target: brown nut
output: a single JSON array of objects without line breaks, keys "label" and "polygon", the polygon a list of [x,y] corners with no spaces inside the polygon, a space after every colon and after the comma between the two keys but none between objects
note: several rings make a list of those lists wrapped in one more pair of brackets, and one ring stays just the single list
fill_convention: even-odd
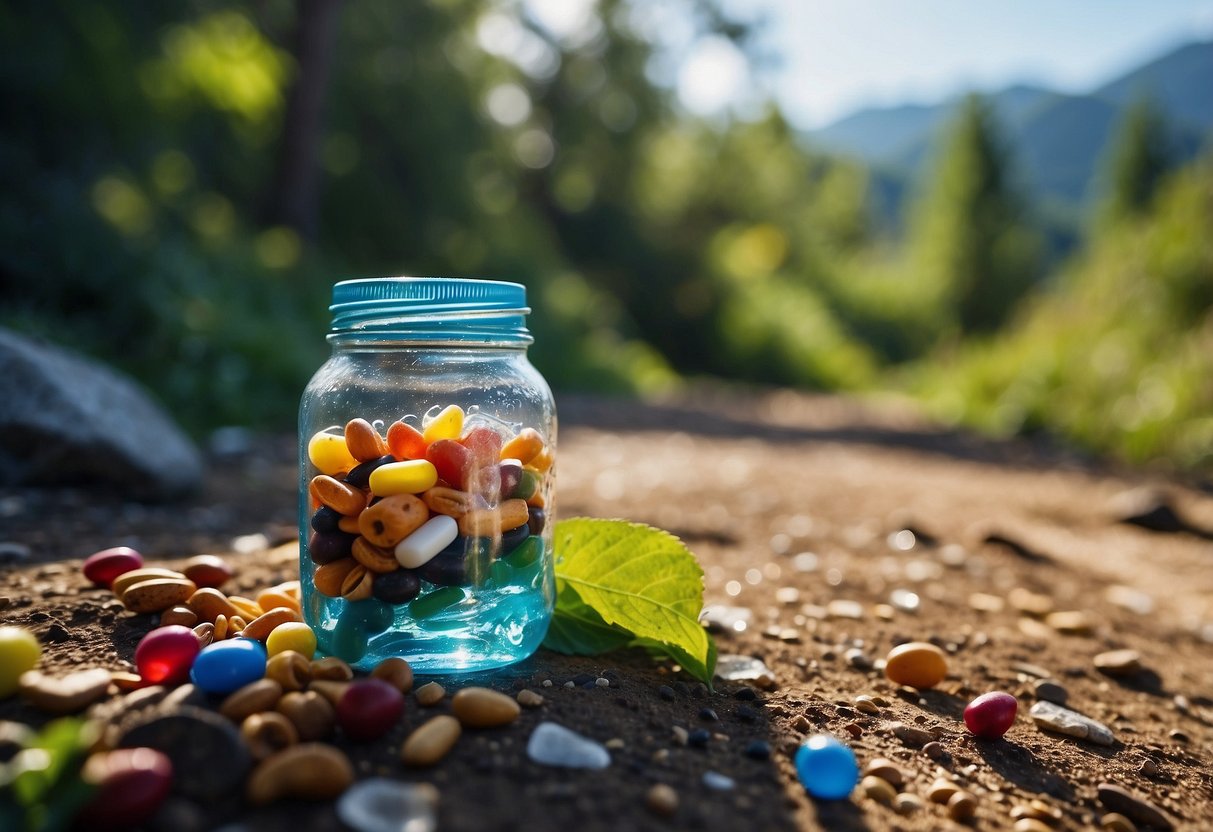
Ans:
[{"label": "brown nut", "polygon": [[138,674],[120,671],[112,671],[110,675],[110,680],[112,685],[122,692],[128,692],[143,689],[144,681]]},{"label": "brown nut", "polygon": [[252,772],[247,782],[247,795],[250,802],[256,805],[264,805],[283,798],[322,800],[334,798],[346,790],[353,781],[354,773],[351,763],[344,753],[334,747],[318,743],[304,743],[287,748],[262,761]]},{"label": "brown nut", "polygon": [[400,566],[393,551],[377,547],[361,536],[354,540],[351,549],[352,558],[373,573],[388,573],[398,570]]},{"label": "brown nut", "polygon": [[405,694],[411,691],[414,681],[414,675],[411,667],[405,659],[398,657],[391,657],[380,662],[370,674],[372,678],[377,678],[385,681]]},{"label": "brown nut", "polygon": [[344,433],[346,444],[351,456],[360,462],[364,462],[377,459],[388,454],[389,450],[386,441],[366,419],[357,418],[346,424]]},{"label": "brown nut", "polygon": [[249,715],[241,724],[241,734],[254,759],[262,760],[279,751],[298,743],[299,739],[298,734],[292,722],[284,715],[275,711],[270,711]]},{"label": "brown nut", "polygon": [[259,607],[267,612],[280,608],[293,609],[296,613],[301,612],[301,606],[298,598],[288,593],[284,586],[271,587],[258,593],[256,600]]},{"label": "brown nut", "polygon": [[219,615],[215,620],[213,626],[213,641],[221,641],[227,638],[229,634],[229,625],[227,616],[223,615]]},{"label": "brown nut", "polygon": [[186,577],[193,581],[200,587],[219,587],[228,581],[234,574],[232,569],[223,559],[211,554],[204,554],[190,558],[182,570]]},{"label": "brown nut", "polygon": [[215,628],[213,623],[209,622],[197,624],[193,629],[201,647],[206,647],[214,641]]},{"label": "brown nut", "polygon": [[308,659],[299,652],[292,650],[285,650],[270,657],[267,663],[265,677],[279,683],[285,692],[303,690],[312,679],[311,665]]},{"label": "brown nut", "polygon": [[143,567],[122,574],[115,578],[110,587],[115,596],[121,598],[128,588],[142,581],[158,578],[183,579],[187,578],[183,573],[172,570],[156,567]]},{"label": "brown nut", "polygon": [[459,720],[449,715],[439,715],[423,723],[408,736],[401,749],[401,758],[406,765],[422,767],[433,765],[446,756],[459,738],[462,729]]},{"label": "brown nut", "polygon": [[198,622],[198,616],[186,606],[177,605],[165,610],[161,613],[160,620],[160,626],[177,625],[189,627],[194,627]]},{"label": "brown nut", "polygon": [[231,595],[228,599],[231,604],[237,609],[239,615],[247,621],[251,621],[264,613],[264,610],[254,600],[243,596]]},{"label": "brown nut", "polygon": [[491,509],[475,509],[468,512],[458,519],[459,530],[462,535],[476,537],[498,537],[502,531],[514,529],[526,523],[529,517],[529,511],[524,499],[511,499],[502,502],[498,507]]},{"label": "brown nut", "polygon": [[272,710],[284,694],[282,685],[273,679],[262,678],[237,689],[225,699],[219,709],[222,714],[235,722],[242,722],[252,714]]},{"label": "brown nut", "polygon": [[469,727],[494,727],[511,723],[518,718],[521,708],[516,700],[506,695],[488,688],[474,686],[461,689],[454,694],[451,702],[452,712],[462,725]]},{"label": "brown nut", "polygon": [[122,602],[127,609],[137,613],[161,612],[166,609],[186,602],[197,588],[193,582],[185,578],[152,578],[129,586],[121,596]]},{"label": "brown nut", "polygon": [[411,494],[399,494],[384,498],[359,515],[359,528],[361,535],[374,545],[387,549],[393,548],[402,540],[426,522],[429,518],[429,510],[421,499]]},{"label": "brown nut", "polygon": [[474,507],[473,496],[467,492],[441,486],[437,486],[428,490],[420,496],[432,513],[448,515],[457,519],[461,517]]},{"label": "brown nut", "polygon": [[216,588],[205,587],[197,590],[190,598],[187,605],[198,617],[202,621],[214,622],[221,615],[229,617],[239,614],[239,610],[231,604],[226,595]]},{"label": "brown nut", "polygon": [[313,679],[309,686],[309,690],[324,696],[335,708],[352,683],[347,681],[327,680],[321,680]]},{"label": "brown nut", "polygon": [[351,570],[360,565],[354,559],[346,557],[326,564],[317,568],[313,576],[313,582],[316,590],[322,594],[332,598],[340,597],[342,585]]},{"label": "brown nut", "polygon": [[246,625],[245,619],[240,614],[232,617],[228,620],[227,637],[232,638],[242,633]]},{"label": "brown nut", "polygon": [[360,601],[371,597],[373,586],[373,573],[359,563],[346,576],[341,587],[341,597],[348,601]]},{"label": "brown nut", "polygon": [[367,507],[367,494],[361,490],[355,487],[327,475],[318,475],[311,480],[309,488],[310,496],[318,502],[333,509],[342,515],[351,516],[357,515]]},{"label": "brown nut", "polygon": [[335,723],[335,710],[326,698],[313,691],[287,692],[279,701],[275,710],[287,717],[294,726],[301,741],[309,741],[321,739],[332,735]]},{"label": "brown nut", "polygon": [[296,611],[287,607],[275,607],[247,624],[241,632],[244,637],[260,641],[264,641],[276,627],[284,623],[302,621],[302,616]]},{"label": "brown nut", "polygon": [[344,661],[336,657],[328,657],[311,662],[311,678],[319,680],[351,681],[354,676],[352,668]]}]

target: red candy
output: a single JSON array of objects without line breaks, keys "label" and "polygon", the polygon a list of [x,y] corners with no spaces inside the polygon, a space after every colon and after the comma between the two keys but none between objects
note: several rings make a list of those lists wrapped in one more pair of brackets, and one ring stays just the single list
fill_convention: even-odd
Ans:
[{"label": "red candy", "polygon": [[967,727],[977,737],[993,739],[1003,736],[1012,725],[1016,717],[1018,704],[1014,696],[1001,691],[994,691],[982,695],[973,700],[964,710],[964,720]]},{"label": "red candy", "polygon": [[422,459],[426,458],[427,443],[422,433],[403,421],[396,421],[387,430],[387,444],[392,455],[399,460],[412,459]]},{"label": "red candy", "polygon": [[491,428],[485,427],[477,427],[470,430],[460,441],[472,454],[474,465],[479,468],[496,465],[499,459],[503,442],[501,435]]},{"label": "red candy", "polygon": [[141,677],[146,683],[174,685],[186,682],[195,659],[201,650],[197,636],[192,629],[179,625],[170,625],[154,629],[141,640],[135,652],[135,661]]},{"label": "red candy", "polygon": [[116,547],[96,552],[84,561],[82,569],[84,576],[98,586],[109,587],[118,576],[143,566],[143,557],[139,552],[128,547]]},{"label": "red candy", "polygon": [[336,712],[338,723],[349,737],[356,740],[369,740],[382,736],[398,722],[404,710],[404,696],[395,686],[376,678],[353,681],[338,701]]},{"label": "red candy", "polygon": [[75,828],[93,830],[125,830],[140,826],[153,816],[170,791],[173,774],[171,760],[161,752],[148,748],[118,749],[89,757],[82,773],[83,779],[98,788],[77,814]]},{"label": "red candy", "polygon": [[435,467],[440,479],[457,489],[464,488],[467,475],[473,464],[473,452],[458,441],[454,440],[438,440],[431,444],[426,452],[426,457]]}]

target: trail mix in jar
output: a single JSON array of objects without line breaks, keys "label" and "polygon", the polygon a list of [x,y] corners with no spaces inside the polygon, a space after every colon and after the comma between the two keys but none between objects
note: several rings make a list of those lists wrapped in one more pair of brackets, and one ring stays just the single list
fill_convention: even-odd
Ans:
[{"label": "trail mix in jar", "polygon": [[353,603],[373,598],[393,606],[409,604],[408,613],[415,619],[425,619],[464,599],[462,587],[535,588],[542,579],[545,551],[542,537],[553,457],[545,437],[529,426],[514,431],[497,420],[467,418],[461,407],[452,404],[437,411],[420,430],[402,419],[391,423],[384,436],[367,418],[354,418],[343,427],[321,430],[310,438],[306,454],[315,471],[308,484],[312,510],[307,551],[314,568],[312,583],[319,594]]}]

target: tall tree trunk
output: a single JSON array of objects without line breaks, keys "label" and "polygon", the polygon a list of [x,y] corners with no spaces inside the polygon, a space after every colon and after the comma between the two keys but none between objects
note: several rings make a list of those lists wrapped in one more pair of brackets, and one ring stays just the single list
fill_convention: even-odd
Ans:
[{"label": "tall tree trunk", "polygon": [[289,93],[280,140],[276,172],[267,203],[267,220],[272,224],[282,224],[293,228],[305,239],[314,239],[317,231],[320,171],[318,166],[324,104],[334,49],[341,0],[299,0],[293,47],[298,72]]}]

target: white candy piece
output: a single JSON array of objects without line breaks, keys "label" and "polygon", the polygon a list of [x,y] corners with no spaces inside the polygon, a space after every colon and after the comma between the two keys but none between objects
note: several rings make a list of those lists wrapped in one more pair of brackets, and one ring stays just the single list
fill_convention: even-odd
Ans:
[{"label": "white candy piece", "polygon": [[402,567],[410,569],[418,568],[428,562],[455,540],[458,536],[458,525],[455,519],[446,515],[435,515],[395,546],[395,557]]}]

